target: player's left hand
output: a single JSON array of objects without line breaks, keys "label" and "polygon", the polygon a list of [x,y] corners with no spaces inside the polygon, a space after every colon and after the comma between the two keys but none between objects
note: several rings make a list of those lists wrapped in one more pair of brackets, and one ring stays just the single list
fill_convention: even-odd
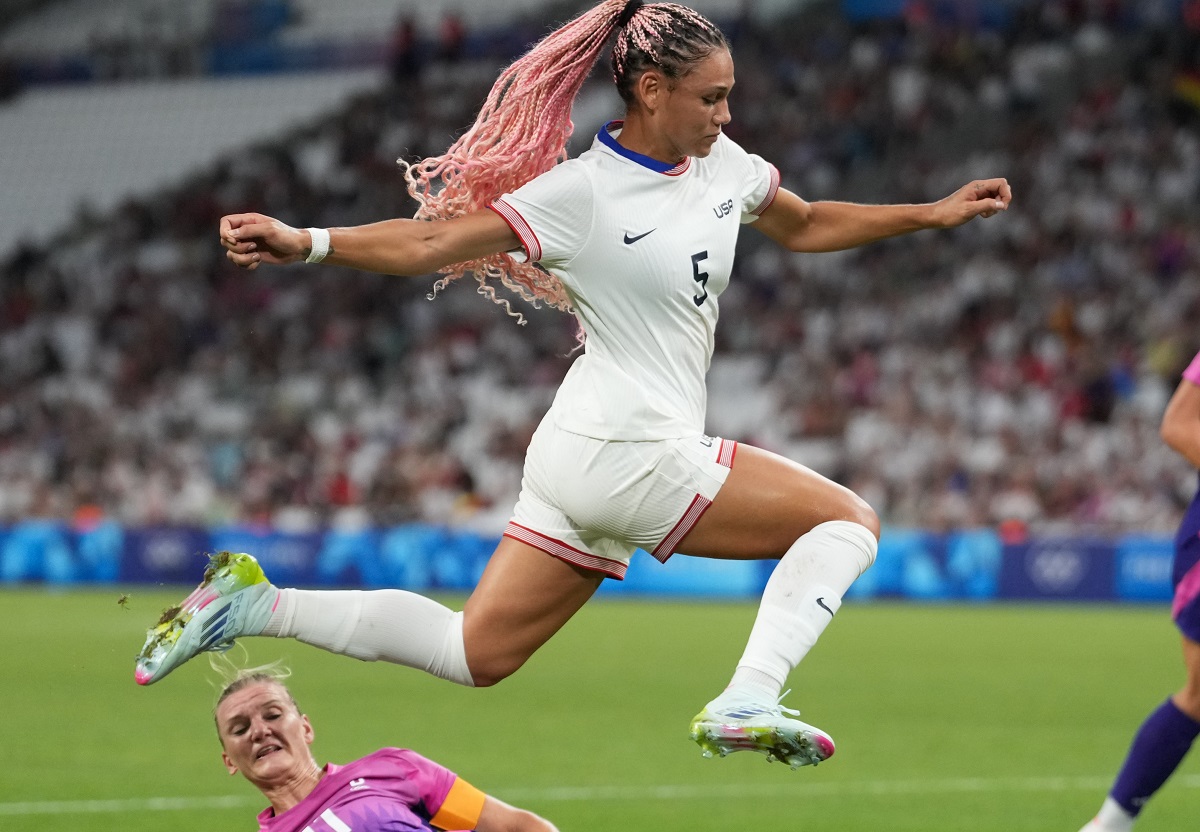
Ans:
[{"label": "player's left hand", "polygon": [[952,228],[963,224],[978,216],[988,218],[1008,208],[1012,198],[1011,189],[1006,179],[1002,178],[989,179],[972,181],[952,194],[933,204],[933,227],[942,228]]}]

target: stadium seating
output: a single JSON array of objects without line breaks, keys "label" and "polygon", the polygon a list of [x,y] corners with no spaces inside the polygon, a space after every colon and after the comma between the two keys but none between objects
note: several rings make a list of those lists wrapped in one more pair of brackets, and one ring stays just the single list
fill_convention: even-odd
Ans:
[{"label": "stadium seating", "polygon": [[61,232],[80,208],[98,212],[111,211],[124,200],[177,184],[239,148],[274,138],[308,124],[357,93],[378,88],[382,73],[377,69],[263,77],[253,76],[216,80],[201,78],[96,86],[43,86],[30,89],[0,112],[0,175],[6,198],[0,202],[0,251],[8,251],[21,241],[44,241]]}]

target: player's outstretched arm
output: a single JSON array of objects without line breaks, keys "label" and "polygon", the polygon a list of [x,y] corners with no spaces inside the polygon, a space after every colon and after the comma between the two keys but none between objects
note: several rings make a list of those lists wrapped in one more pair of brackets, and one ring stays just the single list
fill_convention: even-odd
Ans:
[{"label": "player's outstretched arm", "polygon": [[772,204],[763,213],[755,226],[769,237],[793,252],[822,252],[848,249],[886,238],[929,228],[953,228],[979,216],[987,218],[1008,209],[1012,196],[1010,187],[1005,179],[974,180],[946,197],[934,203],[905,205],[869,205],[840,202],[808,202],[791,192],[781,188]]},{"label": "player's outstretched arm", "polygon": [[487,796],[475,828],[476,832],[559,832],[552,823],[531,812],[513,807],[491,796]]},{"label": "player's outstretched arm", "polygon": [[[429,274],[447,265],[468,261],[517,248],[520,242],[509,226],[493,211],[483,210],[462,217],[444,221],[388,220],[362,226],[330,228],[330,250],[322,262],[380,273],[412,276]],[[286,264],[306,259],[313,246],[309,229],[292,227],[272,217],[255,213],[225,215],[220,222],[220,240],[229,260],[242,268],[253,270],[263,264]]]},{"label": "player's outstretched arm", "polygon": [[1182,379],[1167,405],[1160,428],[1160,435],[1166,444],[1184,457],[1195,467],[1200,469],[1200,387],[1187,379]]}]

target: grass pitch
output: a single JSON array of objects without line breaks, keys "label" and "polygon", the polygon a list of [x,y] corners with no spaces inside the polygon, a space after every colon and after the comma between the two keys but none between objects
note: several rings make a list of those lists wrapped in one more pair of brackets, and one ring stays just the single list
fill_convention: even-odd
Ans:
[{"label": "grass pitch", "polygon": [[[673,832],[747,828],[857,832],[950,830],[1075,832],[1099,805],[1141,719],[1183,681],[1177,635],[1162,607],[922,606],[847,603],[812,654],[794,675],[788,703],[835,737],[839,754],[820,767],[791,771],[750,753],[707,761],[687,738],[688,720],[727,680],[751,626],[754,604],[597,601],[590,604],[515,676],[493,689],[467,690],[408,669],[332,656],[297,642],[251,639],[236,657],[252,665],[284,657],[295,673],[290,686],[315,725],[317,759],[345,762],[388,744],[413,748],[445,764],[488,792],[546,815],[563,829]],[[210,715],[216,693],[207,661],[193,661],[150,689],[133,684],[133,662],[147,627],[189,587],[165,591],[132,590],[122,606],[118,590],[56,593],[34,590],[0,590],[0,632],[4,632],[5,678],[0,687],[0,829],[9,832],[68,830],[253,830],[262,797],[246,782],[223,772]],[[1144,813],[1138,832],[1192,828],[1200,801],[1200,752],[1195,752]]]}]

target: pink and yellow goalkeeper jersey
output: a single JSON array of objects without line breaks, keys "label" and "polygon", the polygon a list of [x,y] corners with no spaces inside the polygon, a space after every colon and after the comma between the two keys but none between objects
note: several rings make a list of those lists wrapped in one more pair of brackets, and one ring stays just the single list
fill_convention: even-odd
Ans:
[{"label": "pink and yellow goalkeeper jersey", "polygon": [[325,775],[311,794],[295,807],[277,816],[269,807],[258,816],[261,832],[399,832],[403,830],[474,830],[483,806],[485,795],[447,769],[410,750],[384,748],[372,754],[344,766],[327,764]]}]

